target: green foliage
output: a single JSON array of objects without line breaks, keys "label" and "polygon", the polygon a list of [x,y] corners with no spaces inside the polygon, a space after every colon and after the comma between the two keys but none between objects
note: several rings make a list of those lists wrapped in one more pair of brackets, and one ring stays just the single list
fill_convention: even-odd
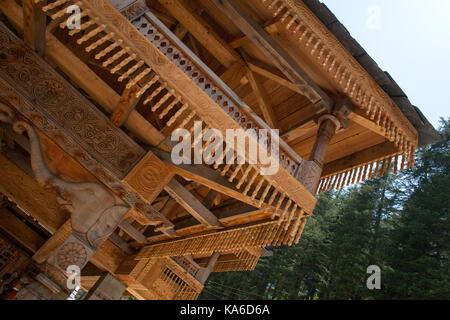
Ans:
[{"label": "green foliage", "polygon": [[[444,138],[443,142],[420,149],[415,168],[397,176],[383,177],[343,191],[320,195],[314,216],[309,219],[299,245],[273,249],[274,256],[261,259],[254,272],[214,273],[210,277],[199,299],[302,299],[306,300],[319,299],[450,299],[450,269],[449,264],[450,234],[449,206],[450,182],[450,121],[442,119],[441,133]],[[366,285],[367,269],[371,265],[378,265],[381,269],[381,290],[369,290]]]}]

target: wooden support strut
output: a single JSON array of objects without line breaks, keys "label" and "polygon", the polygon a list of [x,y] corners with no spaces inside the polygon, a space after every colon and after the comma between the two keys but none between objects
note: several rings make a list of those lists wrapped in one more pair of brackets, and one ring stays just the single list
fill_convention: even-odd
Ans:
[{"label": "wooden support strut", "polygon": [[181,205],[195,218],[204,225],[208,227],[222,227],[216,216],[212,213],[197,199],[176,180],[172,179],[164,188],[177,202]]}]

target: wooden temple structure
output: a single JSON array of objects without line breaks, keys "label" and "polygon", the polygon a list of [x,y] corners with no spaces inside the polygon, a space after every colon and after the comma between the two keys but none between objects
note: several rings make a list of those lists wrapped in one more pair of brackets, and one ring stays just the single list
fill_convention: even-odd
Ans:
[{"label": "wooden temple structure", "polygon": [[[85,299],[116,299],[127,296],[143,299],[197,299],[210,273],[254,269],[260,258],[271,253],[266,248],[298,244],[308,219],[313,213],[317,194],[370,180],[413,167],[416,149],[439,138],[434,129],[387,73],[383,72],[324,5],[313,0],[0,0],[0,279],[5,283],[16,277],[10,299],[54,299],[67,297],[71,292],[67,287],[68,267],[75,265],[81,269],[81,287],[89,292]],[[193,132],[195,121],[202,123],[201,130],[214,129],[224,133],[229,129],[279,129],[279,170],[273,175],[262,174],[260,165],[252,163],[248,150],[238,148],[225,150],[243,161],[232,164],[176,164],[171,160],[172,132],[181,128]],[[74,13],[81,23],[73,29]]]}]

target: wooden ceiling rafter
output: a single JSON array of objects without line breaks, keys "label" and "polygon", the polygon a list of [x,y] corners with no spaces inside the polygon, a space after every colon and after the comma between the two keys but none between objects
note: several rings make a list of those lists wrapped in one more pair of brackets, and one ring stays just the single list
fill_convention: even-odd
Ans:
[{"label": "wooden ceiling rafter", "polygon": [[286,0],[279,1],[257,0],[262,2],[265,7],[274,17],[278,17],[284,28],[295,41],[299,42],[301,46],[318,66],[335,81],[336,86],[364,111],[366,116],[380,128],[387,139],[394,142],[398,148],[407,153],[411,153],[412,148],[417,149],[418,135],[417,131],[387,94],[363,68],[338,40],[309,9],[302,1]]}]

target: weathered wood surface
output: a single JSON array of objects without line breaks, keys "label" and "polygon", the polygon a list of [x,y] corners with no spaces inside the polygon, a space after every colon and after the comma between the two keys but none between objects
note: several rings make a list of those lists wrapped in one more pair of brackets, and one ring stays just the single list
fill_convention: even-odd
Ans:
[{"label": "weathered wood surface", "polygon": [[[299,41],[300,37],[302,43],[301,50],[305,52],[312,57],[312,61],[318,65],[334,82],[338,88],[349,96],[356,105],[374,110],[379,109],[393,121],[394,125],[409,142],[417,147],[418,136],[418,132],[408,120],[395,103],[358,62],[344,46],[307,6],[303,1],[289,0],[283,0],[272,6],[267,11],[276,12],[282,7],[286,8],[284,15],[286,12],[293,16],[299,22],[289,23],[290,19],[284,19],[285,29],[293,41]],[[388,137],[390,133],[386,132],[384,136]],[[320,53],[329,52],[328,56]],[[342,80],[344,75],[350,75],[345,77],[345,81]],[[299,29],[300,27],[302,33],[298,33]],[[269,2],[264,5],[268,6]],[[323,49],[318,50],[319,47]]]},{"label": "weathered wood surface", "polygon": [[[54,36],[47,30],[46,37],[46,43],[45,58],[53,64],[55,64],[81,88],[85,91],[106,110],[112,113],[120,100],[120,96],[107,84],[100,78]],[[133,110],[124,125],[142,141],[150,145],[157,146],[165,139],[155,128],[137,112]],[[23,31],[23,17],[22,8],[13,0],[5,0],[0,2],[0,8],[12,23],[15,28],[19,33]]]},{"label": "weathered wood surface", "polygon": [[69,218],[69,213],[62,210],[57,202],[55,194],[45,190],[40,186],[34,178],[30,176],[1,154],[0,155],[0,193],[5,195],[45,226],[49,231],[54,232]]},{"label": "weathered wood surface", "polygon": [[142,159],[128,174],[123,181],[138,194],[149,203],[152,203],[155,198],[157,197],[164,187],[173,177],[173,173],[168,166],[161,161],[153,152],[149,151]]}]

